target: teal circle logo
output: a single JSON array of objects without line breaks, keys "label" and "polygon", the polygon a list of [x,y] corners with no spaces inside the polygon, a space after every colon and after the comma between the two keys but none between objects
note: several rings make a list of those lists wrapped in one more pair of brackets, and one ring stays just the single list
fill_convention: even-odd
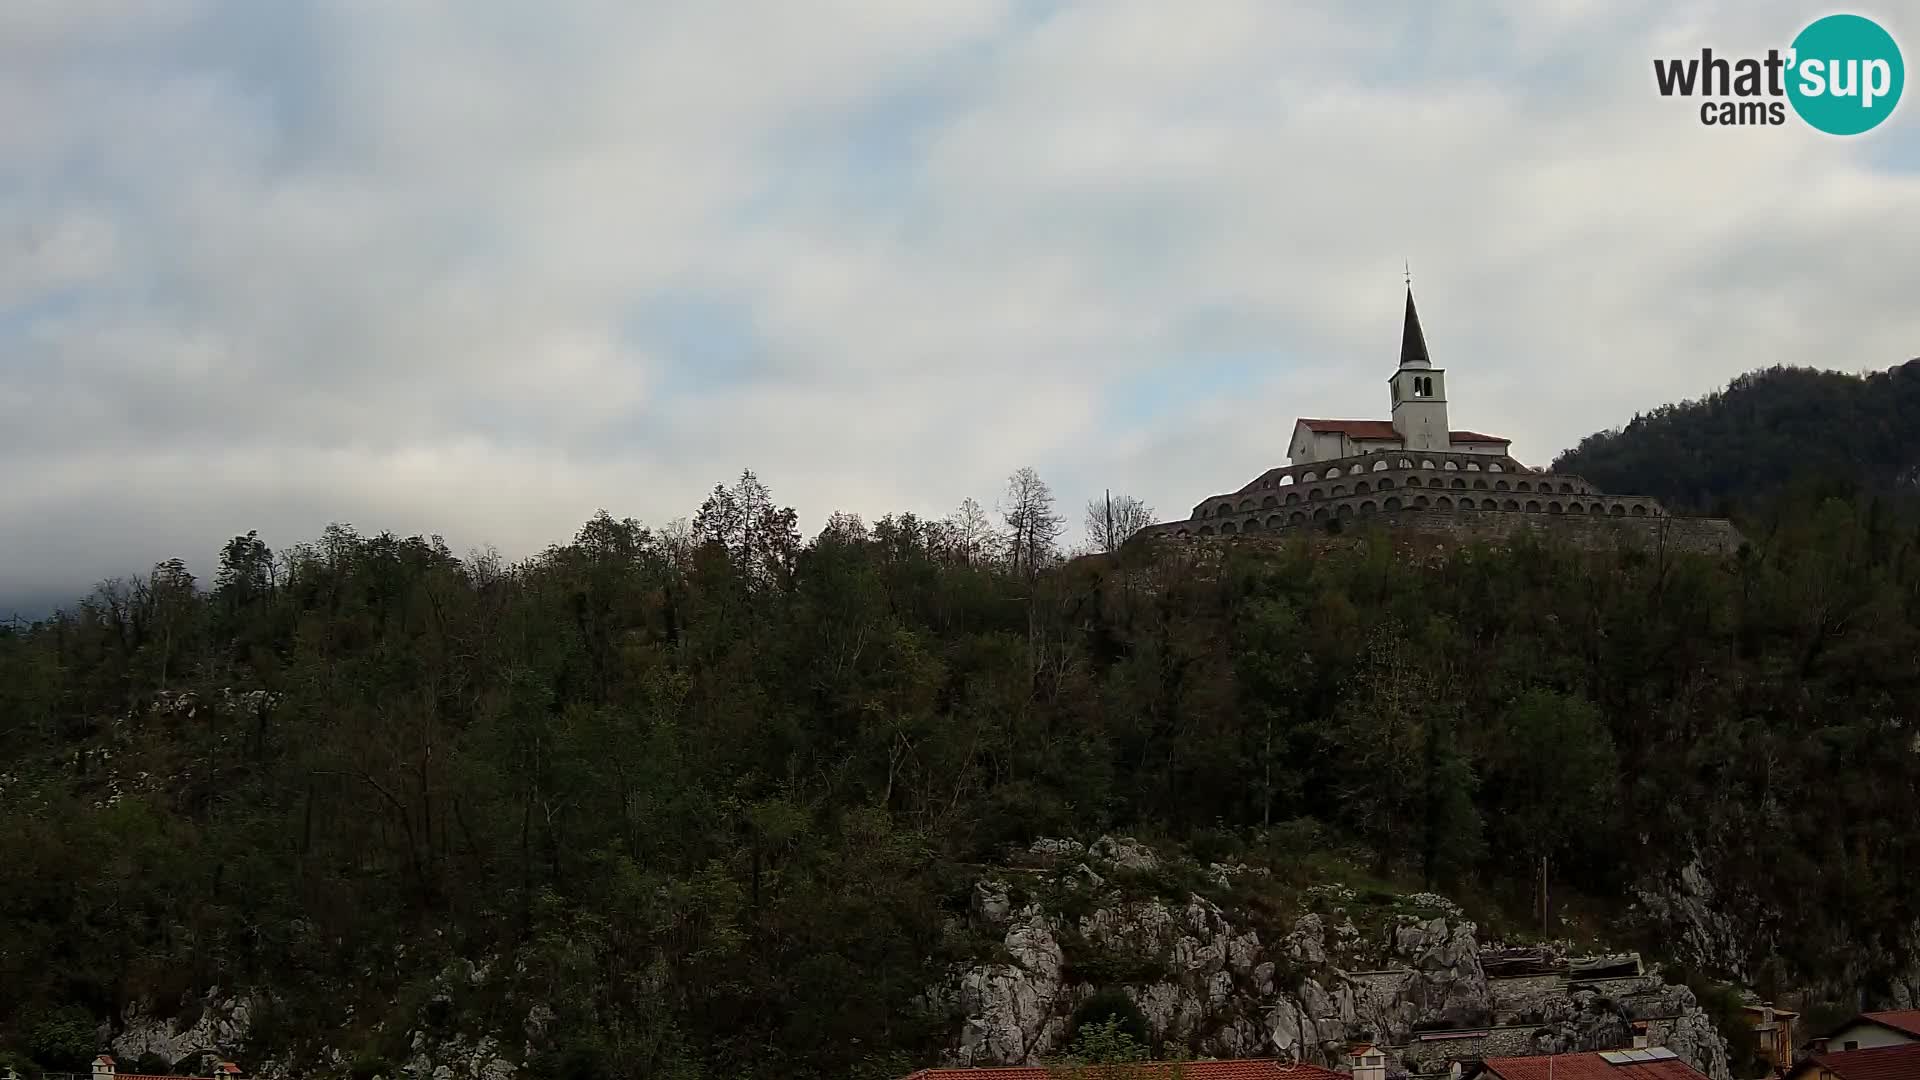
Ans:
[{"label": "teal circle logo", "polygon": [[1823,17],[1804,28],[1792,42],[1788,96],[1796,112],[1815,129],[1834,135],[1856,135],[1876,127],[1890,115],[1899,101],[1905,80],[1902,56],[1892,36],[1873,20],[1847,13]]}]

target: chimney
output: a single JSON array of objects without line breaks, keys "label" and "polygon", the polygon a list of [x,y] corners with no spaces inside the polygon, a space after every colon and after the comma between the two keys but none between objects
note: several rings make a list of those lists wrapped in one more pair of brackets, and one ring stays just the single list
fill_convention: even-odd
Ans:
[{"label": "chimney", "polygon": [[1384,1052],[1377,1047],[1370,1044],[1357,1044],[1350,1049],[1348,1059],[1353,1080],[1386,1080],[1386,1061]]},{"label": "chimney", "polygon": [[1634,1021],[1633,1026],[1632,1049],[1647,1049],[1650,1045],[1650,1040],[1647,1023],[1643,1021]]},{"label": "chimney", "polygon": [[116,1074],[116,1062],[111,1056],[103,1054],[94,1059],[92,1066],[92,1074],[93,1080],[111,1080]]}]

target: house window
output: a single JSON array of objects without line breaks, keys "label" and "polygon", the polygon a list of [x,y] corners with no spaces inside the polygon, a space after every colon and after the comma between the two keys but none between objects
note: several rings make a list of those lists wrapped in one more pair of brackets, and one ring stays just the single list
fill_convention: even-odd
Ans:
[{"label": "house window", "polygon": [[1859,1043],[1855,1040],[1849,1040],[1844,1043],[1843,1049],[1846,1051],[1854,1051],[1859,1049]]}]

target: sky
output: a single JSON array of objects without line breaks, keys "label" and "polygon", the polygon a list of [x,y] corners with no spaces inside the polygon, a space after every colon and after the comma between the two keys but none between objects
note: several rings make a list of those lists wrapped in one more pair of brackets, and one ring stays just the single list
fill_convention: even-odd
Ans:
[{"label": "sky", "polygon": [[[330,521],[520,556],[566,540],[599,508],[657,525],[692,514],[711,487],[752,467],[812,533],[831,512],[946,514],[969,496],[991,509],[1014,468],[1037,467],[1073,520],[1103,489],[1142,497],[1167,520],[1281,462],[1295,417],[1386,417],[1409,261],[1430,351],[1447,372],[1453,426],[1509,436],[1520,460],[1541,465],[1585,436],[1776,362],[1871,371],[1920,352],[1920,99],[1865,136],[1837,139],[1805,126],[1704,128],[1694,104],[1655,93],[1654,57],[1763,54],[1830,9],[1774,0],[1379,0],[1033,0],[757,0],[664,4],[619,0],[10,0],[0,5],[0,611],[78,598],[93,582],[178,556],[207,576],[225,539],[254,529],[273,547],[314,539]],[[1920,0],[1875,0],[1872,15],[1920,62]]]}]

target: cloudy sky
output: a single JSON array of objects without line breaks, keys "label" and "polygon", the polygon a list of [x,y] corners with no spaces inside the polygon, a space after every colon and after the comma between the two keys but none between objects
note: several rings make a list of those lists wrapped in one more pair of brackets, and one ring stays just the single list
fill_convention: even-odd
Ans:
[{"label": "cloudy sky", "polygon": [[[692,513],[706,489],[752,466],[816,529],[830,511],[944,513],[970,495],[991,506],[1011,468],[1032,463],[1072,508],[1107,487],[1140,495],[1169,517],[1281,460],[1294,416],[1385,416],[1408,258],[1435,360],[1448,368],[1454,426],[1503,433],[1534,464],[1657,403],[1708,393],[1742,370],[1779,362],[1880,369],[1920,352],[1920,100],[1868,135],[1838,140],[1802,126],[1705,129],[1692,105],[1653,92],[1652,57],[1779,48],[1825,8],[1781,1],[1489,0],[1485,2],[872,0],[506,3],[483,0],[8,0],[0,4],[0,606],[34,603],[178,554],[205,573],[224,538],[255,528],[274,546],[314,537],[331,520],[523,554],[568,537],[598,506],[656,524]],[[1873,14],[1920,60],[1920,1],[1876,0]]]}]

